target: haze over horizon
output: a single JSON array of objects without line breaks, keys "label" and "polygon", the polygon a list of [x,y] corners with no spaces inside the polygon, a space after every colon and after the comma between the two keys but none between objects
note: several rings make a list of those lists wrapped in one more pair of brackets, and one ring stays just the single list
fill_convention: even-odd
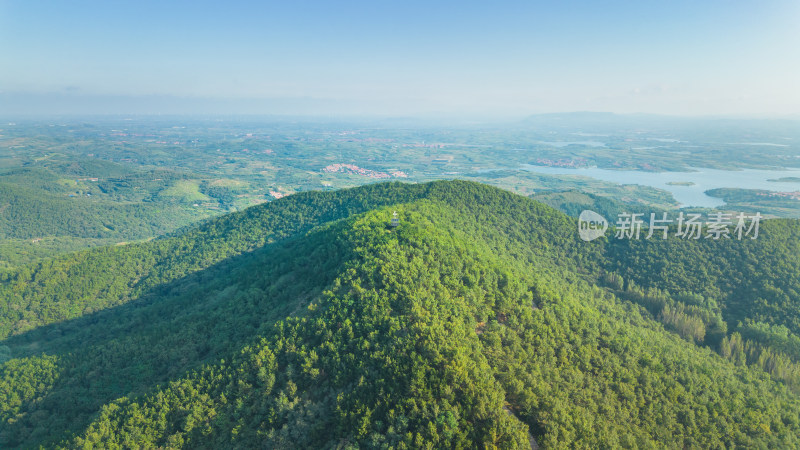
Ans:
[{"label": "haze over horizon", "polygon": [[215,113],[325,115],[488,115],[516,117],[545,112],[596,111],[682,115],[786,116],[800,114],[800,27],[800,4],[792,0],[740,1],[611,2],[600,6],[590,1],[481,3],[475,2],[290,2],[141,2],[125,5],[94,1],[62,3],[4,0],[0,6],[0,114],[42,114]]}]

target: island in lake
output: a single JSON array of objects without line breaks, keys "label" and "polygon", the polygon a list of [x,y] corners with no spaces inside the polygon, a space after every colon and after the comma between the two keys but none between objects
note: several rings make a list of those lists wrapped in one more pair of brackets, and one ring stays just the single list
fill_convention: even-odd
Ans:
[{"label": "island in lake", "polygon": [[691,186],[695,185],[695,183],[690,181],[671,181],[666,183],[667,185],[676,186]]},{"label": "island in lake", "polygon": [[800,177],[780,177],[782,178],[773,179],[769,179],[766,181],[773,182],[800,182]]}]

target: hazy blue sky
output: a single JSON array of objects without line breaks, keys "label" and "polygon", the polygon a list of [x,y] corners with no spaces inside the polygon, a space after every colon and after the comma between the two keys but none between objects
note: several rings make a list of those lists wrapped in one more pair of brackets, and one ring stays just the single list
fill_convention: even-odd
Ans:
[{"label": "hazy blue sky", "polygon": [[681,114],[798,114],[800,107],[800,0],[703,0],[443,2],[413,0],[237,2],[167,1],[64,1],[0,0],[0,112],[223,112],[385,114],[481,113],[507,115],[579,110]]}]

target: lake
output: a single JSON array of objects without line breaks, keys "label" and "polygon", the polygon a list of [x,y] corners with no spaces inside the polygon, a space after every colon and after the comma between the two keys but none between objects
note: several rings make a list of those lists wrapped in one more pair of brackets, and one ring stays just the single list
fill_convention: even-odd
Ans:
[{"label": "lake", "polygon": [[[596,168],[563,168],[523,164],[521,169],[548,175],[577,175],[620,184],[635,184],[649,186],[671,192],[676,200],[683,206],[715,207],[724,205],[724,201],[704,194],[708,189],[723,188],[761,189],[775,191],[800,191],[800,182],[771,182],[766,180],[792,176],[800,178],[800,169],[770,170],[745,169],[736,171],[698,168],[691,172],[652,172],[629,170],[615,170]],[[667,183],[694,182],[690,187]]]}]

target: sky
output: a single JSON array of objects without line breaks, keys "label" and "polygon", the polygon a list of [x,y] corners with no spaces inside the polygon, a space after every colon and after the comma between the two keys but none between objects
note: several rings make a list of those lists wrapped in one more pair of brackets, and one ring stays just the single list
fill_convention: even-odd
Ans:
[{"label": "sky", "polygon": [[726,115],[775,116],[800,115],[800,2],[795,0],[492,1],[419,1],[415,0],[317,1],[81,1],[0,0],[0,114],[212,113],[411,116],[474,115],[513,117],[547,112],[596,111],[682,115]]}]

